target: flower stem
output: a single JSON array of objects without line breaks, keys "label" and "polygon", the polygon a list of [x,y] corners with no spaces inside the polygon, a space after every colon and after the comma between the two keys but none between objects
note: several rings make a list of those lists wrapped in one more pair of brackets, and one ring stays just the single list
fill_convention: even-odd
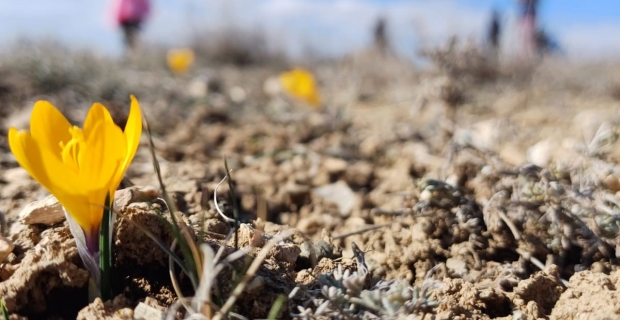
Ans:
[{"label": "flower stem", "polygon": [[114,217],[112,205],[110,201],[110,197],[108,196],[105,202],[102,223],[100,231],[99,251],[99,267],[101,272],[100,287],[101,297],[103,301],[107,301],[113,297],[112,283],[113,265],[112,240],[112,233],[114,222]]}]

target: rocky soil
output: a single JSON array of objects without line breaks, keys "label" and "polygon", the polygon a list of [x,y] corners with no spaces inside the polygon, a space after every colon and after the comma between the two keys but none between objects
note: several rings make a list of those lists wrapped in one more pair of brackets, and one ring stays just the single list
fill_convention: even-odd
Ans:
[{"label": "rocky soil", "polygon": [[[71,53],[72,63],[61,53],[40,54],[20,48],[29,54],[4,56],[0,69],[0,125],[5,133],[9,126],[27,129],[31,106],[38,99],[49,99],[78,124],[94,100],[108,106],[119,123],[127,116],[129,92],[136,95],[151,126],[164,183],[174,199],[180,218],[193,230],[196,238],[228,256],[235,252],[233,239],[224,240],[233,227],[218,215],[212,195],[225,175],[224,159],[232,169],[235,194],[231,197],[227,183],[218,188],[218,203],[230,217],[236,203],[240,209],[238,247],[246,256],[229,264],[218,277],[214,301],[224,301],[234,293],[233,274],[244,271],[271,239],[279,238],[236,301],[233,312],[247,318],[266,318],[279,295],[285,297],[278,318],[538,319],[613,319],[620,317],[618,255],[620,220],[620,149],[617,142],[620,119],[618,64],[576,65],[550,59],[533,68],[507,64],[500,69],[484,69],[469,56],[444,52],[434,69],[420,70],[401,60],[365,52],[337,61],[310,65],[318,80],[326,103],[322,109],[311,108],[279,91],[272,78],[288,66],[219,66],[199,63],[187,76],[173,76],[164,68],[163,59],[155,54],[147,61],[111,61],[83,53]],[[115,239],[118,296],[112,301],[88,301],[88,276],[57,203],[15,163],[3,133],[0,137],[0,207],[4,217],[0,242],[0,293],[13,319],[122,319],[185,316],[176,302],[179,296],[170,279],[167,256],[136,224],[141,225],[169,245],[173,241],[158,212],[165,212],[146,136],[116,198],[115,208],[119,211]],[[188,279],[176,271],[183,295],[193,295]]]}]

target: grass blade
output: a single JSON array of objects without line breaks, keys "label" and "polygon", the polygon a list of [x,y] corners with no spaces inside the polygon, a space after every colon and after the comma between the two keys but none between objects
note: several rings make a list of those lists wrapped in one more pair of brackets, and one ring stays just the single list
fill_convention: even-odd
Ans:
[{"label": "grass blade", "polygon": [[272,320],[278,319],[277,318],[277,317],[281,310],[283,305],[287,298],[284,294],[280,294],[274,302],[269,312],[267,319]]},{"label": "grass blade", "polygon": [[8,311],[7,309],[3,298],[1,298],[0,301],[0,308],[2,315],[3,320],[9,320],[9,316]]},{"label": "grass blade", "polygon": [[177,211],[173,202],[164,185],[160,167],[155,153],[155,149],[151,131],[146,115],[143,115],[149,143],[149,147],[155,172],[161,189],[163,198],[170,213],[172,223],[169,223],[170,230],[174,238],[178,240],[178,244],[186,261],[184,266],[180,265],[184,269],[191,280],[195,290],[199,281],[199,276],[198,269],[202,266],[197,263],[200,261],[198,250],[187,229],[185,229],[182,233],[180,225],[175,214]]}]

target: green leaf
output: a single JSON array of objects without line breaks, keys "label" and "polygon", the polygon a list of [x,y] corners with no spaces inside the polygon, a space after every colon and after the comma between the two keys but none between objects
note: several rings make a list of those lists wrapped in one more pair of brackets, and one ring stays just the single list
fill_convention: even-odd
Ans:
[{"label": "green leaf", "polygon": [[110,299],[114,296],[112,285],[113,273],[113,264],[112,241],[112,233],[114,222],[114,213],[110,201],[110,197],[108,196],[105,201],[104,212],[100,233],[99,250],[99,265],[101,273],[100,284],[101,297],[104,302]]},{"label": "green leaf", "polygon": [[7,310],[4,299],[0,299],[0,312],[1,310],[3,320],[8,320],[9,318],[8,310]]},{"label": "green leaf", "polygon": [[277,317],[281,310],[283,305],[287,298],[284,294],[280,294],[274,302],[272,306],[268,315],[267,319],[272,320],[278,319],[277,318]]}]

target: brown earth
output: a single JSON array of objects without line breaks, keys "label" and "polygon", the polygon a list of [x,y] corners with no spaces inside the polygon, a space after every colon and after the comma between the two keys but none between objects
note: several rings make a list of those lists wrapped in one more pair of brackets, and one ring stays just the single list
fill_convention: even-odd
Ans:
[{"label": "brown earth", "polygon": [[[620,204],[620,176],[618,139],[618,63],[577,66],[549,58],[532,70],[509,66],[477,72],[481,65],[464,62],[455,67],[421,71],[393,57],[379,57],[367,52],[341,61],[312,65],[327,103],[321,110],[312,109],[264,84],[284,67],[197,66],[188,76],[172,77],[154,57],[151,62],[112,61],[74,54],[75,65],[58,65],[53,54],[2,65],[1,126],[27,128],[31,105],[38,99],[49,99],[78,124],[93,100],[106,104],[120,124],[126,116],[129,92],[136,94],[151,126],[165,186],[173,195],[180,217],[194,230],[194,236],[216,250],[225,244],[224,258],[234,253],[234,241],[222,242],[232,228],[217,215],[212,193],[225,175],[224,158],[231,165],[236,195],[231,199],[226,183],[217,191],[220,204],[230,217],[235,199],[240,206],[239,246],[247,255],[222,270],[214,296],[222,302],[234,292],[233,274],[245,269],[275,235],[288,234],[266,253],[266,258],[238,298],[233,311],[248,318],[265,318],[279,295],[289,296],[280,311],[280,318],[351,318],[500,319],[616,319],[620,311],[616,290],[618,286],[617,257]],[[22,225],[18,215],[25,205],[48,194],[15,163],[3,134],[0,138],[0,207],[9,225],[1,230],[15,246],[0,266],[0,294],[13,318],[101,318],[130,319],[141,301],[158,310],[169,310],[178,298],[169,275],[167,254],[128,219],[143,226],[169,246],[173,238],[156,212],[167,211],[153,190],[120,204],[115,239],[118,296],[113,301],[88,303],[88,277],[65,223]],[[346,309],[352,302],[330,298],[328,274],[362,274],[351,244],[361,248],[370,277],[345,285],[348,294],[374,304],[372,294],[388,297],[393,305]],[[123,184],[158,188],[145,138]],[[176,268],[183,295],[193,296],[192,284]],[[31,70],[46,63],[56,67],[48,78]],[[448,62],[467,59],[455,54]],[[412,292],[422,292],[422,298],[411,297]]]}]

